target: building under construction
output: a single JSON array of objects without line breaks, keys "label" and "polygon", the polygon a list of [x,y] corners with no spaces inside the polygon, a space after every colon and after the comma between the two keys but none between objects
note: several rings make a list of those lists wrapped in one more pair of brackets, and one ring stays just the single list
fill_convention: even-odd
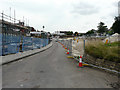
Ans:
[{"label": "building under construction", "polygon": [[24,22],[20,22],[20,20],[16,20],[16,19],[6,15],[2,13],[1,12],[1,17],[0,21],[1,31],[0,32],[4,34],[11,34],[18,35],[23,34],[21,35],[26,35],[31,32],[30,31],[31,28],[27,26],[24,26]]},{"label": "building under construction", "polygon": [[31,50],[36,48],[40,48],[45,46],[49,43],[49,39],[47,37],[45,38],[40,38],[30,37],[30,32],[32,31],[36,31],[33,27],[27,26],[26,27],[24,22],[21,22],[21,21],[6,15],[2,13],[0,15],[0,48],[1,52],[0,50],[0,55],[5,55],[13,53],[17,53],[21,51]]}]

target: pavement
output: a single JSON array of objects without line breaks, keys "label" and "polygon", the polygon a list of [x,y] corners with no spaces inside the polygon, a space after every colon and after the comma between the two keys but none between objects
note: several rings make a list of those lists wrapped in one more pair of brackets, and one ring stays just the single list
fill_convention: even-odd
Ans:
[{"label": "pavement", "polygon": [[46,46],[39,49],[30,50],[22,52],[21,52],[14,54],[4,56],[0,56],[0,59],[2,59],[0,63],[0,65],[6,64],[12,62],[16,61],[29,56],[36,54],[45,50],[51,47],[52,46],[52,42]]},{"label": "pavement", "polygon": [[53,46],[45,50],[44,51],[33,55],[25,58],[23,58],[18,61],[3,65],[2,68],[2,87],[5,88],[112,88],[111,84],[118,81],[118,77],[112,74],[107,73],[93,68],[86,67],[80,68],[78,67],[78,63],[73,59],[67,58],[68,55],[66,55],[65,50],[59,43],[53,41]]}]

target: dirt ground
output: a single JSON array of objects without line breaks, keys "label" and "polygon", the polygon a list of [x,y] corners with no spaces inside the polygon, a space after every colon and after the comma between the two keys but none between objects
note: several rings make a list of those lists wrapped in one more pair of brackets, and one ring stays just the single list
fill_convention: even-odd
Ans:
[{"label": "dirt ground", "polygon": [[79,55],[83,56],[84,52],[84,43],[82,39],[77,40],[79,41],[75,40],[75,42],[73,39],[72,48],[72,52],[74,53],[71,53],[75,56],[81,56]]}]

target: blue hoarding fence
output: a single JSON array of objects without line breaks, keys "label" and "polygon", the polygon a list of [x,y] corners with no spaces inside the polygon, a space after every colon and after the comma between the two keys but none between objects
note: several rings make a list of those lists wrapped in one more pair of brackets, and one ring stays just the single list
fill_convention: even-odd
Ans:
[{"label": "blue hoarding fence", "polygon": [[[4,34],[0,33],[0,56],[5,55],[19,53],[17,52],[31,50],[40,48],[45,46],[49,44],[49,39],[36,38],[23,36],[10,34]],[[22,50],[21,50],[20,46],[22,43]]]}]

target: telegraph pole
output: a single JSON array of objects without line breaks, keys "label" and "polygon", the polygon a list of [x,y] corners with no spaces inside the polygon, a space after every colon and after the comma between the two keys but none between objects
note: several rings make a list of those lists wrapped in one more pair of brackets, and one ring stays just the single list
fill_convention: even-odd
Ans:
[{"label": "telegraph pole", "polygon": [[16,21],[15,17],[16,19],[15,11],[14,9],[14,25],[15,23],[15,19]]},{"label": "telegraph pole", "polygon": [[11,20],[11,6],[10,8],[10,22]]}]

